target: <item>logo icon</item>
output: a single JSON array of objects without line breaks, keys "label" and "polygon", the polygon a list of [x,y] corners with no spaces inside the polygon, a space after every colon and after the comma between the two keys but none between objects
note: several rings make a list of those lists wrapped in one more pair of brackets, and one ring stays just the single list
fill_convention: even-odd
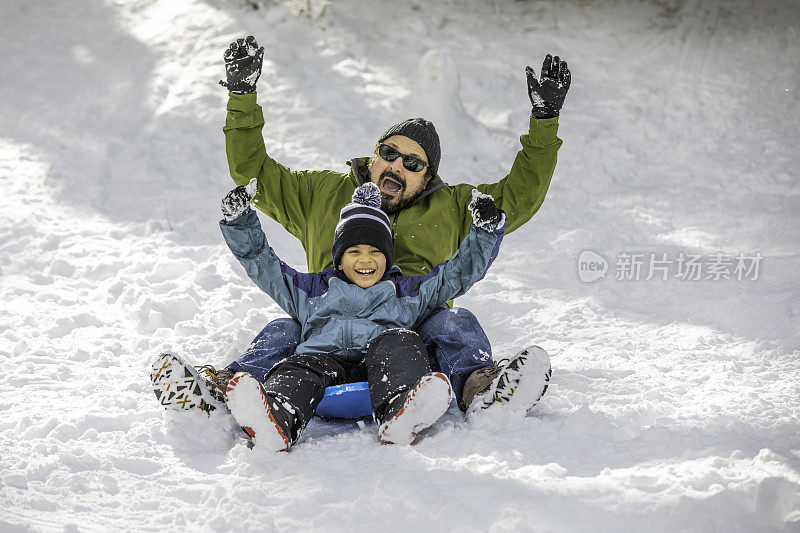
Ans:
[{"label": "logo icon", "polygon": [[604,257],[593,251],[589,250],[585,250],[580,253],[578,260],[578,274],[581,281],[585,283],[590,283],[598,280],[604,278],[608,268],[608,263]]}]

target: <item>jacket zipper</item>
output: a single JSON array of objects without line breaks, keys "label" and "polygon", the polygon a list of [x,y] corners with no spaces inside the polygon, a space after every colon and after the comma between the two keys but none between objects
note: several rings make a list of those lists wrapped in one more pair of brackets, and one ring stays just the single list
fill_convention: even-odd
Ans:
[{"label": "jacket zipper", "polygon": [[396,240],[397,231],[396,233],[397,222],[399,217],[399,212],[397,212],[394,217],[392,227],[392,237],[393,241]]},{"label": "jacket zipper", "polygon": [[351,288],[351,295],[348,313],[350,319],[346,321],[345,328],[345,336],[344,340],[345,344],[345,355],[350,355],[353,343],[352,336],[352,320],[355,316],[353,311],[357,292],[356,293],[357,286],[353,285]]}]

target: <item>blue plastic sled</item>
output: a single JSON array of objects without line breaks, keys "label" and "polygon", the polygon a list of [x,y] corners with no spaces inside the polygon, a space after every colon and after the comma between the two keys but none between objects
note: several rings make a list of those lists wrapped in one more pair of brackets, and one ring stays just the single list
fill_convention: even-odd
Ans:
[{"label": "blue plastic sled", "polygon": [[325,389],[324,396],[318,405],[315,412],[317,416],[329,418],[359,418],[373,415],[372,411],[368,386],[368,382],[355,382],[336,386],[330,386]]}]

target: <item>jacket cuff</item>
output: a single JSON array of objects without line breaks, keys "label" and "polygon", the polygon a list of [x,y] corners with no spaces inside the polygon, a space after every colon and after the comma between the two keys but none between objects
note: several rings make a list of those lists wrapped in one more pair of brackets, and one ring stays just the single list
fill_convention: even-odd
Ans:
[{"label": "jacket cuff", "polygon": [[227,110],[236,112],[249,113],[253,111],[255,107],[257,98],[255,92],[247,94],[237,94],[229,92],[229,98],[227,106]]},{"label": "jacket cuff", "polygon": [[246,211],[231,221],[227,221],[223,218],[220,222],[220,226],[226,226],[238,229],[245,229],[260,225],[256,212],[252,207],[248,207],[247,211]]},{"label": "jacket cuff", "polygon": [[558,141],[557,135],[558,129],[558,116],[552,118],[542,119],[537,119],[531,113],[529,121],[529,140],[532,145],[536,147],[547,147]]},{"label": "jacket cuff", "polygon": [[227,110],[226,123],[223,130],[228,131],[232,129],[243,128],[252,128],[260,126],[264,123],[262,108],[257,104],[256,92],[243,95],[229,93],[229,98],[227,106]]}]

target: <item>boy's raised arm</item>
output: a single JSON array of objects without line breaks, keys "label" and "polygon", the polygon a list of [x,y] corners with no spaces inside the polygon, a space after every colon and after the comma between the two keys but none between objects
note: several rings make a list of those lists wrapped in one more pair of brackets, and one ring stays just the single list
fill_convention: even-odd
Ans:
[{"label": "boy's raised arm", "polygon": [[410,296],[409,301],[418,306],[418,320],[449,300],[462,295],[475,283],[483,278],[497,255],[503,237],[505,225],[505,214],[498,209],[490,196],[482,194],[475,190],[469,208],[473,222],[469,233],[462,241],[458,249],[450,259],[435,266],[428,275],[400,278],[399,283],[400,296]]},{"label": "boy's raised arm", "polygon": [[222,201],[223,220],[220,221],[220,227],[228,247],[241,264],[252,281],[265,292],[285,311],[296,320],[300,320],[299,313],[302,301],[308,297],[304,287],[311,287],[318,281],[313,278],[318,274],[309,274],[299,273],[281,261],[269,245],[262,229],[256,213],[249,205],[256,191],[256,180],[254,179],[246,186],[238,186],[227,194]]}]

